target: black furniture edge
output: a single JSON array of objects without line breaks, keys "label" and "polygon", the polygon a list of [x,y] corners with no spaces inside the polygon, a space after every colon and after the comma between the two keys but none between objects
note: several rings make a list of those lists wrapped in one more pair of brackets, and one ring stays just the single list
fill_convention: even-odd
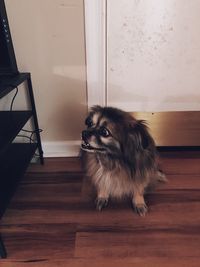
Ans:
[{"label": "black furniture edge", "polygon": [[[42,164],[44,164],[43,152],[41,142],[40,133],[37,116],[32,85],[31,74],[27,72],[28,73],[20,73],[13,76],[0,76],[0,98],[5,96],[17,87],[22,83],[26,82],[28,95],[30,103],[30,110],[18,111],[0,111],[0,117],[3,121],[3,127],[0,131],[0,140],[1,138],[0,147],[0,218],[2,217],[4,212],[17,187],[20,179],[23,175],[31,160],[36,150],[38,149],[40,162]],[[13,143],[13,141],[22,128],[25,124],[31,117],[32,119],[35,136],[34,142],[28,143]],[[6,258],[7,254],[1,235],[0,236],[0,258]]]}]

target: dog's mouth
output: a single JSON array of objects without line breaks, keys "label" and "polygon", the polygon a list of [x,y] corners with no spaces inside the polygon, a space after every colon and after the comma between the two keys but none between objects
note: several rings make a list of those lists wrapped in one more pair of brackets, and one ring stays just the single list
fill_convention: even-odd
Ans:
[{"label": "dog's mouth", "polygon": [[94,151],[105,151],[105,149],[104,148],[96,147],[91,146],[90,144],[84,141],[83,142],[81,145],[81,147],[83,150]]}]

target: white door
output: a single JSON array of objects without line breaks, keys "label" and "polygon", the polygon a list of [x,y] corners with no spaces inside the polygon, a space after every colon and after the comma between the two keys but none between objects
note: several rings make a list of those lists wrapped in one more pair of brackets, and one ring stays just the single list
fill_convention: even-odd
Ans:
[{"label": "white door", "polygon": [[86,12],[86,46],[87,56],[88,92],[89,106],[94,104],[111,105],[130,111],[149,111],[153,112],[162,111],[200,110],[200,80],[199,76],[200,62],[200,15],[199,17],[200,4],[200,0],[101,0],[85,0]]},{"label": "white door", "polygon": [[190,1],[186,0],[107,0],[107,105],[116,106],[129,111],[148,111],[152,112],[165,111],[200,110],[200,77],[199,73],[200,67],[200,0],[194,0]]}]

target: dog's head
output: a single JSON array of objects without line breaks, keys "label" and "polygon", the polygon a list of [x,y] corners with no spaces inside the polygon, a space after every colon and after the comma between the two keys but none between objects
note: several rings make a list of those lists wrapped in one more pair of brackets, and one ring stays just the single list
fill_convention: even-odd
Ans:
[{"label": "dog's head", "polygon": [[87,129],[82,132],[82,149],[88,152],[98,153],[105,154],[120,158],[125,157],[129,161],[134,156],[134,152],[148,149],[154,146],[153,140],[149,134],[144,122],[137,120],[128,113],[118,109],[110,107],[104,107],[96,106],[91,109],[88,117],[86,118],[85,122]]}]

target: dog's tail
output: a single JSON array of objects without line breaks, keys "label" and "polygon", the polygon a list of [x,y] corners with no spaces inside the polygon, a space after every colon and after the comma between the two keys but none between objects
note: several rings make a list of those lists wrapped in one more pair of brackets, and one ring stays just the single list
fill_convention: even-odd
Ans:
[{"label": "dog's tail", "polygon": [[151,181],[147,187],[145,191],[147,192],[145,193],[150,193],[154,192],[154,191],[161,183],[165,183],[168,182],[168,179],[167,179],[165,174],[162,172],[164,171],[158,170],[156,174]]},{"label": "dog's tail", "polygon": [[167,179],[165,174],[164,174],[162,170],[158,170],[157,175],[158,173],[157,177],[156,181],[157,179],[157,182],[165,183],[168,182],[168,179]]}]

